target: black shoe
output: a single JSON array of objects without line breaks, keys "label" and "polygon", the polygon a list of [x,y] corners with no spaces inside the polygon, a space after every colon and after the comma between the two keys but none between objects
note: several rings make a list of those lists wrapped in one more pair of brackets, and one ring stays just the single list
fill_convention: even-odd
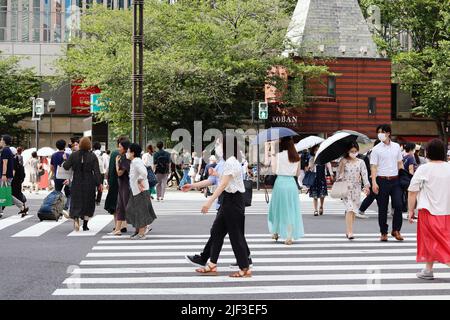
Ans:
[{"label": "black shoe", "polygon": [[[230,264],[230,268],[237,268],[239,267],[237,262]],[[253,266],[252,259],[250,258],[248,259],[249,267],[252,268]]]},{"label": "black shoe", "polygon": [[29,210],[29,208],[25,206],[24,205],[24,209],[23,209],[17,214],[26,214]]},{"label": "black shoe", "polygon": [[83,231],[89,231],[88,224],[88,220],[83,220]]},{"label": "black shoe", "polygon": [[188,256],[187,254],[185,257],[188,262],[196,266],[200,267],[204,267],[206,265],[207,261],[204,261],[200,255]]},{"label": "black shoe", "polygon": [[122,228],[121,231],[123,233],[127,233],[127,228]]}]

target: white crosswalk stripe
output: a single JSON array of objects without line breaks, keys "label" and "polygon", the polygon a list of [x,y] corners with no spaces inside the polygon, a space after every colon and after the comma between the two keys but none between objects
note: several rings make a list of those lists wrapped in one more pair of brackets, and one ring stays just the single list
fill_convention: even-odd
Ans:
[{"label": "white crosswalk stripe", "polygon": [[219,275],[215,277],[205,277],[194,272],[195,267],[186,262],[184,255],[199,252],[209,235],[150,235],[147,240],[133,241],[119,237],[103,236],[77,267],[71,270],[69,275],[60,288],[54,291],[54,296],[143,296],[153,299],[174,298],[194,298],[207,294],[209,298],[216,297],[230,299],[313,299],[317,298],[330,299],[342,299],[347,297],[351,299],[411,299],[411,297],[435,297],[439,299],[450,299],[450,268],[444,265],[435,264],[435,278],[433,282],[417,279],[415,273],[423,267],[415,261],[416,244],[414,234],[409,234],[405,242],[390,241],[386,243],[379,242],[377,233],[363,234],[355,241],[351,242],[337,234],[310,234],[290,247],[272,240],[268,234],[247,234],[253,262],[253,278],[231,278],[227,276],[231,271],[228,265],[236,260],[227,239],[222,250],[218,267]]},{"label": "white crosswalk stripe", "polygon": [[[0,230],[8,230],[8,228],[13,226],[18,227],[24,226],[23,229],[11,235],[11,237],[18,238],[27,238],[40,237],[48,234],[52,232],[57,232],[62,225],[66,226],[73,223],[72,220],[68,220],[64,218],[58,221],[46,221],[40,222],[37,218],[35,212],[40,206],[32,205],[29,207],[37,207],[31,210],[29,215],[23,218],[18,215],[7,217],[0,219]],[[205,198],[199,197],[197,199],[182,203],[175,201],[154,202],[154,207],[158,216],[177,216],[179,215],[188,216],[192,215],[197,216],[201,215],[200,210]],[[97,212],[93,218],[89,223],[89,231],[85,231],[76,232],[68,231],[67,236],[83,237],[96,236],[108,225],[112,222],[113,218],[111,215],[107,214],[99,207]],[[246,208],[246,215],[267,215],[268,210],[268,206],[262,199],[256,199],[251,207]],[[341,201],[337,201],[333,199],[327,199],[324,215],[343,215],[344,207]],[[301,203],[301,211],[304,216],[313,214],[312,202],[303,195]],[[341,234],[317,234],[317,236],[330,237],[329,240],[323,240],[323,242],[337,243],[346,241]],[[201,235],[196,239],[199,244],[209,235]],[[182,238],[170,240],[174,243],[182,243],[185,241]],[[377,215],[374,211],[367,210],[367,215]],[[168,237],[173,236],[159,236],[163,242]],[[113,237],[104,237],[105,241],[115,238]],[[313,241],[307,238],[302,240],[306,242]],[[358,237],[363,237],[365,234],[358,234]],[[335,237],[340,237],[340,239],[331,239]],[[158,243],[152,240],[152,244]],[[98,244],[104,244],[105,242],[101,242]],[[36,222],[31,225],[30,222]],[[265,242],[259,242],[260,245]],[[260,235],[265,237],[267,235]]]}]

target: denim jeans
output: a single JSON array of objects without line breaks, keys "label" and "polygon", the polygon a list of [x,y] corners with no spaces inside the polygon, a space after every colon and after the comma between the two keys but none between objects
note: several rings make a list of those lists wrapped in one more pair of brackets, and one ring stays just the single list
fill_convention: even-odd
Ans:
[{"label": "denim jeans", "polygon": [[191,177],[189,175],[189,168],[185,168],[184,170],[183,168],[183,177],[181,181],[180,182],[180,187],[184,186],[186,184],[191,184]]}]

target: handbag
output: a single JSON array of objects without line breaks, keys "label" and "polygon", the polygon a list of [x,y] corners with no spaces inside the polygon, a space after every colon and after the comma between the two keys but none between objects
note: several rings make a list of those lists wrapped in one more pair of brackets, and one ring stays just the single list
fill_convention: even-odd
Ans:
[{"label": "handbag", "polygon": [[13,205],[12,194],[12,187],[7,183],[2,182],[0,185],[0,206],[4,207],[11,206]]},{"label": "handbag", "polygon": [[264,184],[266,188],[269,187],[273,187],[275,183],[277,176],[278,175],[266,175],[264,178]]},{"label": "handbag", "polygon": [[245,188],[244,198],[245,206],[247,207],[251,206],[252,202],[253,180],[244,180],[244,184]]},{"label": "handbag", "polygon": [[307,171],[306,173],[305,171],[305,176],[302,182],[304,186],[308,187],[309,188],[314,185],[314,183],[316,179],[316,173],[311,171]]},{"label": "handbag", "polygon": [[156,176],[151,167],[148,167],[147,170],[147,177],[150,189],[157,185],[157,180]]},{"label": "handbag", "polygon": [[349,183],[344,181],[336,181],[333,185],[331,190],[330,193],[330,197],[340,199],[347,197],[349,190]]},{"label": "handbag", "polygon": [[67,170],[62,166],[58,166],[57,169],[56,175],[56,179],[63,180],[73,180],[73,170],[71,169]]}]

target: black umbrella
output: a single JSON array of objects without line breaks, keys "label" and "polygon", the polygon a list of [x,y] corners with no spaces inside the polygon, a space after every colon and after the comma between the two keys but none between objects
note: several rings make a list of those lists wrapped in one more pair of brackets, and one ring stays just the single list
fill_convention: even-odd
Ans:
[{"label": "black umbrella", "polygon": [[348,151],[348,148],[351,142],[355,142],[359,136],[345,132],[339,132],[330,137],[323,142],[321,144],[317,152],[314,160],[316,164],[325,164],[336,159],[340,158],[344,153]]},{"label": "black umbrella", "polygon": [[364,144],[368,144],[372,142],[370,138],[366,135],[356,131],[350,130],[338,130],[340,131],[336,131],[334,134],[341,132],[345,132],[350,134],[358,136],[356,142],[359,143]]}]

